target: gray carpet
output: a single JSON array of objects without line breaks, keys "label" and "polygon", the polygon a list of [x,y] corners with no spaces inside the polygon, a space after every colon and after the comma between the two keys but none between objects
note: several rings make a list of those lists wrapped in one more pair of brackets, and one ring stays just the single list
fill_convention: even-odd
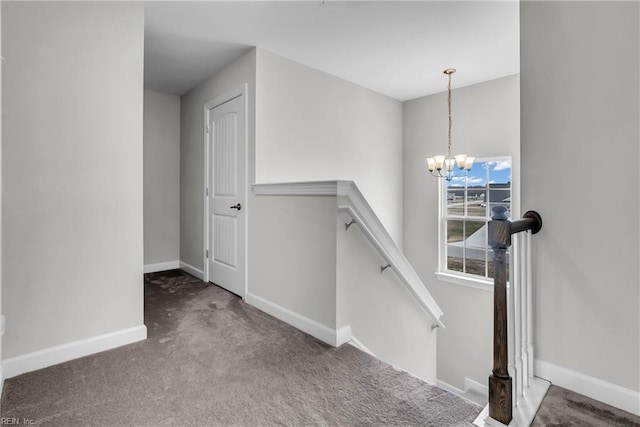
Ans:
[{"label": "gray carpet", "polygon": [[373,358],[348,345],[335,349],[249,306],[228,292],[206,284],[182,272],[174,271],[145,275],[145,319],[149,338],[145,341],[69,362],[7,380],[2,398],[2,416],[30,420],[40,425],[70,426],[83,425],[108,426],[133,425],[157,426],[166,425],[393,425],[448,426],[469,425],[481,409],[441,389],[427,384]]},{"label": "gray carpet", "polygon": [[536,415],[532,427],[566,426],[587,427],[626,426],[640,426],[640,417],[613,407],[579,394],[552,385]]}]

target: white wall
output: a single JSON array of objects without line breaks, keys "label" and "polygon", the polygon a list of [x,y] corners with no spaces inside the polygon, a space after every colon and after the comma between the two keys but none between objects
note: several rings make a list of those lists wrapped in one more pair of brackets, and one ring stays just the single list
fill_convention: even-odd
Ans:
[{"label": "white wall", "polygon": [[2,93],[4,106],[2,168],[3,193],[2,210],[2,253],[3,311],[6,316],[6,331],[3,342],[3,358],[7,358],[98,335],[143,326],[143,9],[141,5],[94,3],[58,3],[2,2],[3,57]]},{"label": "white wall", "polygon": [[362,232],[358,225],[354,224],[346,231],[345,225],[351,218],[342,214],[333,218],[337,220],[336,242],[337,246],[336,261],[337,323],[338,329],[349,325],[353,337],[380,359],[429,382],[435,385],[436,379],[437,332],[430,329],[433,322],[406,287],[390,267],[381,273],[380,267],[387,264]]},{"label": "white wall", "polygon": [[143,257],[142,145],[143,87],[143,8],[135,5],[90,3],[2,3],[4,116],[2,165],[3,199],[2,237],[3,311],[7,319],[3,356],[7,358],[86,338],[143,325],[142,273]]},{"label": "white wall", "polygon": [[[534,208],[543,216],[544,228],[534,239],[535,334],[537,358],[558,368],[546,373],[553,382],[588,393],[579,383],[567,384],[555,374],[567,369],[592,378],[609,383],[609,395],[615,394],[613,385],[632,391],[640,390],[639,207],[639,175],[636,161],[639,157],[639,79],[640,8],[638,2],[523,2],[521,6],[522,133],[522,205]],[[636,392],[635,411],[640,414],[640,399]]]},{"label": "white wall", "polygon": [[247,146],[248,166],[248,183],[254,182],[255,112],[255,92],[256,50],[252,49],[205,82],[190,91],[181,97],[181,113],[180,178],[180,255],[182,261],[203,272],[204,192],[204,104],[246,83],[248,84]]},{"label": "white wall", "polygon": [[354,180],[396,242],[402,246],[402,107],[400,102],[338,78],[258,48],[257,58],[256,139],[256,183],[337,180]]},{"label": "white wall", "polygon": [[[0,84],[0,241],[2,241],[2,165],[2,121],[3,113],[2,104],[2,84]],[[0,360],[1,362],[3,354],[2,347],[2,335],[4,331],[4,316],[2,308],[2,246],[0,243]],[[1,32],[2,24],[2,9],[0,6],[0,59],[2,56],[2,30]],[[3,386],[4,376],[1,364],[0,362],[0,388]],[[0,83],[2,80],[2,60],[0,60]]]},{"label": "white wall", "polygon": [[[346,179],[356,182],[396,241],[401,243],[402,199],[402,108],[400,102],[258,48],[251,51],[181,98],[181,177],[180,254],[183,262],[203,270],[203,107],[204,103],[244,83],[249,83],[248,150],[248,183],[289,182]],[[249,253],[251,249],[251,193],[248,198],[249,238]]]},{"label": "white wall", "polygon": [[[252,190],[258,195],[253,197],[251,207],[252,224],[250,253],[252,260],[249,270],[249,287],[246,301],[331,345],[338,345],[349,341],[352,335],[358,342],[381,359],[432,383],[436,383],[436,332],[431,330],[432,320],[392,269],[381,274],[380,267],[386,263],[359,227],[375,230],[380,228],[378,220],[369,218],[368,209],[346,195],[359,193],[347,181],[302,186],[274,187],[255,185]],[[358,221],[371,221],[345,229],[345,224],[350,218],[338,212],[339,207],[352,206],[360,216]],[[381,242],[391,238],[375,235]]]},{"label": "white wall", "polygon": [[[438,180],[430,175],[424,158],[446,151],[447,119],[447,94],[446,92],[404,102],[404,248],[407,257],[443,311],[446,328],[438,332],[437,376],[439,380],[463,390],[465,377],[485,384],[492,368],[493,292],[439,281],[433,276],[438,267]],[[453,122],[452,139],[454,152],[472,154],[478,157],[512,155],[512,184],[514,189],[513,212],[518,212],[517,190],[519,185],[519,76],[512,76],[453,90]]]},{"label": "white wall", "polygon": [[[250,249],[251,263],[249,267],[249,303],[256,304],[250,297],[258,297],[320,324],[329,329],[336,329],[336,245],[335,222],[337,207],[335,196],[318,197],[296,196],[254,196],[251,204]],[[278,317],[278,311],[270,312]],[[259,307],[268,311],[268,307]]]},{"label": "white wall", "polygon": [[147,90],[144,90],[144,261],[144,265],[179,261],[180,255],[180,97]]}]

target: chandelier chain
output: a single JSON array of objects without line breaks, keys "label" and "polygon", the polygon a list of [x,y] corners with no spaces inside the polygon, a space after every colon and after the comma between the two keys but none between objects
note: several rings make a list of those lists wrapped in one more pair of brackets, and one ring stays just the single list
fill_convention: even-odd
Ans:
[{"label": "chandelier chain", "polygon": [[[447,91],[448,93],[448,129],[447,148],[446,155],[437,155],[426,159],[428,169],[434,177],[444,178],[449,181],[458,176],[466,176],[472,170],[475,157],[462,154],[452,156],[451,152],[452,144],[452,74],[456,72],[456,68],[448,68],[443,71],[448,77]],[[456,173],[453,169],[457,166],[458,172]]]},{"label": "chandelier chain", "polygon": [[452,137],[451,139],[452,129],[452,94],[451,85],[452,73],[448,73],[448,117],[448,145],[447,158],[451,158],[451,143]]}]

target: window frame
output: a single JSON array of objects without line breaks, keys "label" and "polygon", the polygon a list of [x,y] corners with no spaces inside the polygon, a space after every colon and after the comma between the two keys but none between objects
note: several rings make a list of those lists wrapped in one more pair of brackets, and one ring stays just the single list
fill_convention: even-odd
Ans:
[{"label": "window frame", "polygon": [[[467,215],[466,208],[463,216],[452,216],[447,214],[447,182],[443,179],[438,186],[438,269],[435,273],[438,280],[483,290],[489,291],[493,291],[493,278],[489,277],[483,277],[472,273],[462,272],[447,269],[447,222],[451,220],[476,221],[481,218]],[[508,160],[511,165],[511,176],[509,189],[511,214],[509,215],[510,219],[514,210],[514,185],[513,156],[488,156],[475,159],[477,163],[482,163],[503,161]],[[487,213],[483,220],[487,223],[491,219]],[[487,248],[487,256],[485,260],[487,264],[491,256]],[[487,203],[489,203],[489,194],[487,193]],[[486,185],[488,190],[489,182],[487,181]]]}]

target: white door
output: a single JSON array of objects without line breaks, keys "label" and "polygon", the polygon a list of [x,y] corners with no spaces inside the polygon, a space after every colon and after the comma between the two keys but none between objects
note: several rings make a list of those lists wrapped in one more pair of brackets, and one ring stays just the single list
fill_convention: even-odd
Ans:
[{"label": "white door", "polygon": [[246,217],[245,200],[246,196],[245,179],[245,141],[243,97],[240,96],[209,110],[208,137],[208,176],[207,183],[208,223],[208,280],[236,294],[244,297],[245,251],[245,227]]}]

